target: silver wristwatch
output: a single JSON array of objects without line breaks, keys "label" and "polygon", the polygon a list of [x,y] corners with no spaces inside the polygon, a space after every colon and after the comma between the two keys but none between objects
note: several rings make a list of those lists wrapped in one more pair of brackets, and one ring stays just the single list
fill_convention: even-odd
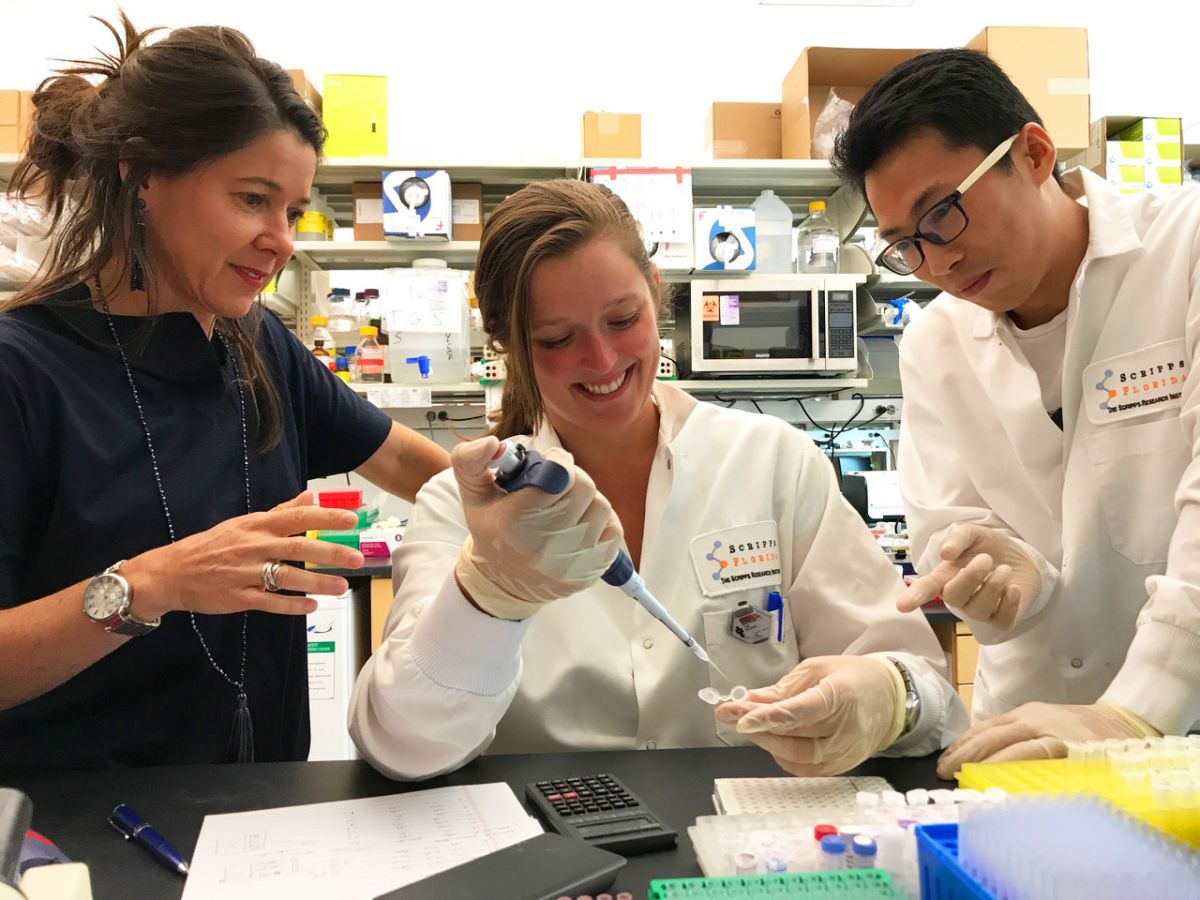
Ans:
[{"label": "silver wristwatch", "polygon": [[901,675],[905,686],[905,711],[903,728],[897,740],[901,739],[911,733],[920,715],[920,698],[916,685],[915,679],[908,667],[898,660],[892,657],[888,657],[889,661],[895,666]]},{"label": "silver wristwatch", "polygon": [[132,599],[132,590],[127,580],[116,571],[127,561],[122,559],[91,579],[85,589],[83,597],[83,609],[86,615],[112,633],[125,636],[138,636],[146,634],[158,627],[160,620],[143,622],[133,618],[129,611]]}]

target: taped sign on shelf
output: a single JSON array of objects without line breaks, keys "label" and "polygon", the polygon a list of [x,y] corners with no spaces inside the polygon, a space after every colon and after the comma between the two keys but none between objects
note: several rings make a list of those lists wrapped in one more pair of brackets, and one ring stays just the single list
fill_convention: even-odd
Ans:
[{"label": "taped sign on shelf", "polygon": [[463,277],[457,273],[440,273],[438,277],[397,272],[390,285],[388,304],[389,330],[452,334],[459,334],[462,330],[466,299]]}]

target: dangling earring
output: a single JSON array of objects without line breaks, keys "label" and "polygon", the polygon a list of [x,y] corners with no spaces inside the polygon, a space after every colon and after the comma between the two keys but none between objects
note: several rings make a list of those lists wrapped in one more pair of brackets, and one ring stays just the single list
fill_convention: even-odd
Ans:
[{"label": "dangling earring", "polygon": [[[135,249],[131,249],[130,253],[132,260],[130,271],[129,287],[131,291],[145,291],[145,273]],[[136,204],[135,223],[140,235],[145,226],[144,215],[146,204],[145,199],[138,198]]]}]

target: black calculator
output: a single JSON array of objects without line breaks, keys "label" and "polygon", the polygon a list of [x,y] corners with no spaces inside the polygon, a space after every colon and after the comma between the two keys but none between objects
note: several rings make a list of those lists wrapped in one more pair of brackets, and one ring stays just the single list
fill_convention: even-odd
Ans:
[{"label": "black calculator", "polygon": [[563,835],[579,838],[595,846],[624,855],[630,855],[669,848],[675,845],[677,833],[669,828],[635,795],[611,774],[596,775],[540,781],[526,785],[526,794],[531,804],[550,829]]}]

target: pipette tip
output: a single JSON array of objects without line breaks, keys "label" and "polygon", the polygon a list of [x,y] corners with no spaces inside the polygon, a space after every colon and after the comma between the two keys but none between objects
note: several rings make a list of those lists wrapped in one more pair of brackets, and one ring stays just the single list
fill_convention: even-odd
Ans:
[{"label": "pipette tip", "polygon": [[719,674],[724,678],[728,679],[724,672],[713,662],[703,647],[697,642],[693,640],[690,646],[694,654],[701,660],[709,665]]}]

